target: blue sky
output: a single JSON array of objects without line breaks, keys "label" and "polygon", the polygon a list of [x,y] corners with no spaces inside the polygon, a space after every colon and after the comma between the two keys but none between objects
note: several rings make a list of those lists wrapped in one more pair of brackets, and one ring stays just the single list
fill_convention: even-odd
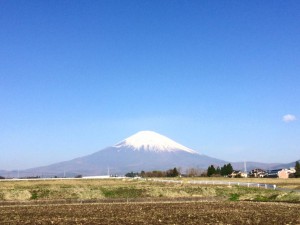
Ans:
[{"label": "blue sky", "polygon": [[300,159],[300,58],[300,1],[294,1],[142,1],[107,0],[99,1],[12,1],[0,1],[0,169],[21,169],[44,165],[89,154],[111,145],[141,130],[154,130],[204,154],[229,161],[288,162]]}]

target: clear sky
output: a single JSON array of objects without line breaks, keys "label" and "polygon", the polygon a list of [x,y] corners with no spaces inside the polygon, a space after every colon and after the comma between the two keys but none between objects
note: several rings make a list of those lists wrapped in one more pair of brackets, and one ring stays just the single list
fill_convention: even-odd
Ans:
[{"label": "clear sky", "polygon": [[256,1],[204,1],[148,0],[52,1],[2,0],[0,7],[0,169],[20,169],[45,165],[86,155],[112,145],[141,130],[153,130],[201,153],[221,159],[232,161],[291,162],[300,159],[300,0]]}]

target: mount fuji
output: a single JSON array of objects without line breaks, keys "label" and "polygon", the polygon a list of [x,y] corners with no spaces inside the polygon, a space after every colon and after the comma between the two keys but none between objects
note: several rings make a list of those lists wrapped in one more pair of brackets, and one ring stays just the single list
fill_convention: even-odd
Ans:
[{"label": "mount fuji", "polygon": [[175,142],[175,141],[172,140],[164,136],[159,134],[152,131],[142,131],[135,134],[115,145],[114,147],[120,149],[130,149],[133,151],[137,151],[154,152],[158,153],[169,152],[169,153],[174,152],[181,152],[179,151],[187,152],[192,154],[196,154],[196,151],[195,151]]},{"label": "mount fuji", "polygon": [[42,174],[45,176],[55,175],[60,176],[64,174],[68,176],[72,176],[78,174],[85,175],[100,175],[107,174],[108,169],[111,174],[124,174],[131,171],[135,172],[155,170],[164,170],[176,167],[180,167],[184,169],[193,167],[206,169],[211,164],[220,166],[227,162],[201,154],[166,137],[152,131],[141,131],[112,146],[99,151],[87,156],[76,158],[72,160],[58,163],[43,167],[34,168],[23,171],[22,172],[29,174]]}]

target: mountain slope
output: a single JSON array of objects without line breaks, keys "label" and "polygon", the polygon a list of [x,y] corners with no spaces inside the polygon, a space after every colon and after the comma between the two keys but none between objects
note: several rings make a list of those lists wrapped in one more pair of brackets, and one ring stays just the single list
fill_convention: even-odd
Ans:
[{"label": "mountain slope", "polygon": [[[281,164],[277,163],[270,163],[254,162],[247,162],[246,164],[246,168],[248,172],[254,169],[259,168],[264,170],[268,170],[272,169],[277,166]],[[231,162],[232,165],[235,170],[240,170],[244,171],[244,162]]]},{"label": "mountain slope", "polygon": [[[56,163],[48,166],[33,168],[21,171],[0,171],[0,176],[11,177],[16,177],[39,176],[44,177],[63,176],[67,176],[71,177],[79,174],[84,175],[106,175],[110,170],[110,174],[117,174],[121,175],[131,171],[135,172],[155,170],[164,170],[176,167],[181,167],[184,173],[185,169],[193,167],[206,170],[209,165],[222,166],[228,162],[201,154],[174,141],[164,136],[151,131],[141,131],[118,143],[112,146],[86,156],[67,161]],[[271,163],[247,162],[247,171],[257,168],[265,169],[284,168],[288,168],[294,166],[295,162],[287,164]],[[234,169],[244,170],[244,162],[233,162],[232,165]]]},{"label": "mountain slope", "polygon": [[295,162],[280,164],[275,166],[270,169],[275,169],[288,168],[295,167],[296,161],[300,162],[300,158],[299,160],[296,160]]},{"label": "mountain slope", "polygon": [[204,155],[199,154],[195,151],[184,146],[164,136],[151,131],[142,131],[118,143],[111,147],[106,148],[90,155],[59,163],[43,167],[35,168],[23,171],[27,173],[44,174],[44,176],[59,175],[66,174],[70,176],[77,174],[88,175],[100,175],[107,174],[108,169],[111,174],[124,174],[132,171],[136,172],[153,170],[164,170],[176,167],[181,167],[183,170],[187,168],[194,167],[206,169],[211,164],[220,166],[227,162]]}]

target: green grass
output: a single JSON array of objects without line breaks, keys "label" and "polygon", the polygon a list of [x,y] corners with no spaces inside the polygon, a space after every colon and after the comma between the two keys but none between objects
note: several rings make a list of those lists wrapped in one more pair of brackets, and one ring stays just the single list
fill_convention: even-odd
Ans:
[{"label": "green grass", "polygon": [[240,195],[236,193],[232,193],[229,198],[230,201],[238,201],[240,196]]},{"label": "green grass", "polygon": [[38,196],[37,191],[33,190],[31,193],[31,198],[29,199],[34,200],[38,199]]},{"label": "green grass", "polygon": [[30,197],[31,200],[44,199],[48,199],[50,195],[50,191],[49,189],[41,188],[42,189],[38,189],[32,190],[30,191],[31,195],[31,199]]}]

